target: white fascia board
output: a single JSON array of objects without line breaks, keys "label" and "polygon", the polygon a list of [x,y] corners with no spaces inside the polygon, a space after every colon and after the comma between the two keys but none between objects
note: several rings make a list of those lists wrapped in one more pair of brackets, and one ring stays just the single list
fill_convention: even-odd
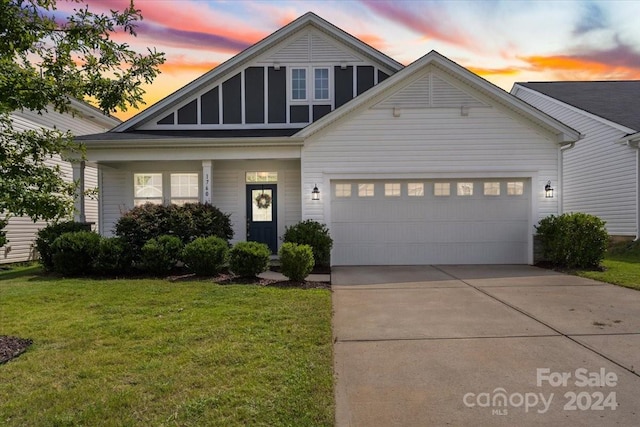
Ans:
[{"label": "white fascia board", "polygon": [[132,128],[144,120],[194,93],[207,83],[223,76],[240,65],[249,61],[308,24],[312,24],[341,40],[355,49],[360,51],[385,64],[391,69],[400,70],[403,65],[321,18],[311,12],[307,12],[296,20],[274,32],[265,38],[244,50],[188,84],[177,91],[169,95],[115,128],[111,131],[121,132]]},{"label": "white fascia board", "polygon": [[535,108],[454,62],[433,50],[385,80],[319,120],[304,128],[293,136],[307,138],[353,111],[360,108],[390,89],[399,82],[418,72],[429,65],[433,65],[467,83],[492,99],[540,126],[554,136],[557,143],[562,144],[570,143],[581,139],[582,135],[577,131]]},{"label": "white fascia board", "polygon": [[72,98],[70,102],[72,108],[80,113],[84,119],[97,123],[108,129],[110,129],[123,123],[121,120],[113,116],[105,114],[99,109],[89,104],[89,103]]},{"label": "white fascia board", "polygon": [[103,140],[85,140],[81,143],[88,149],[128,149],[151,148],[191,148],[242,147],[273,147],[302,146],[305,142],[300,138],[285,137],[287,138],[270,137],[272,138],[187,138],[168,138],[156,139],[107,141]]},{"label": "white fascia board", "polygon": [[616,142],[629,145],[638,148],[638,147],[640,143],[640,132],[638,132],[626,136],[622,138],[617,141]]},{"label": "white fascia board", "polygon": [[573,106],[555,98],[529,88],[522,86],[517,83],[515,83],[511,90],[511,95],[512,93],[515,97],[519,91],[527,92],[535,95],[541,98],[562,106],[569,110],[588,117],[613,128],[629,134],[630,133],[634,133],[637,131],[602,117]]}]

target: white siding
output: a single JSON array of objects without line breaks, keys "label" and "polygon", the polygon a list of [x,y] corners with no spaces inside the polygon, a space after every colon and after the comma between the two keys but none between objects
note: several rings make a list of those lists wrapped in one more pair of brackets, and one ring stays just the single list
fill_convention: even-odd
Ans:
[{"label": "white siding", "polygon": [[115,230],[115,224],[122,214],[133,207],[133,176],[131,172],[126,170],[120,170],[108,167],[100,166],[100,199],[102,216],[100,224],[100,233],[106,236],[112,236]]},{"label": "white siding", "polygon": [[519,90],[517,96],[534,106],[582,133],[584,138],[576,143],[575,147],[563,152],[563,185],[560,189],[562,198],[562,208],[564,212],[583,212],[595,215],[606,221],[608,232],[613,235],[635,236],[637,232],[637,211],[636,150],[623,144],[616,143],[626,132],[558,101],[552,100],[527,90]]},{"label": "white siding", "polygon": [[[70,131],[75,135],[82,135],[103,132],[108,130],[91,120],[69,114],[62,114],[55,112],[46,112],[41,115],[30,111],[22,111],[11,114],[15,130],[21,131],[43,128],[50,129],[58,129],[64,131]],[[35,259],[35,248],[34,244],[37,232],[47,224],[43,221],[34,222],[28,217],[15,217],[10,219],[9,223],[6,229],[9,243],[0,249],[0,264],[26,261]],[[85,200],[86,218],[88,222],[98,223],[98,200],[86,196]],[[60,166],[63,175],[68,181],[72,181],[72,169],[70,163],[61,160],[59,155],[47,161],[47,164]],[[85,186],[87,190],[97,187],[97,170],[87,167],[85,171]]]}]

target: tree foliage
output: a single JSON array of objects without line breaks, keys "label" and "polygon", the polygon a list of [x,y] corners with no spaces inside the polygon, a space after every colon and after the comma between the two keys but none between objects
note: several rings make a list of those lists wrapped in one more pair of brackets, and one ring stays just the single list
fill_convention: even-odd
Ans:
[{"label": "tree foliage", "polygon": [[65,182],[56,168],[52,168],[44,162],[57,155],[71,155],[77,158],[82,156],[82,148],[74,143],[72,135],[55,129],[23,130],[15,128],[10,116],[13,111],[29,110],[41,113],[51,111],[74,114],[71,99],[90,100],[106,113],[138,106],[143,102],[143,84],[151,83],[158,73],[158,68],[164,61],[164,54],[151,50],[143,54],[137,53],[126,43],[120,43],[115,40],[136,36],[136,25],[143,17],[133,2],[123,11],[111,11],[106,14],[92,12],[79,0],[71,1],[76,7],[68,16],[56,11],[57,0],[0,0],[0,211],[7,215],[28,215],[35,219],[58,219],[71,213],[75,184]]}]

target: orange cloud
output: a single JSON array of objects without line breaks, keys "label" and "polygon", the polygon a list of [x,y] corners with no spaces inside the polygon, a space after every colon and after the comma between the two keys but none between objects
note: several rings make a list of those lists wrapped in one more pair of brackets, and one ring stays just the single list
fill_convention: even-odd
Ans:
[{"label": "orange cloud", "polygon": [[388,45],[384,39],[376,35],[372,34],[361,34],[354,36],[357,38],[378,50],[383,51],[388,48]]},{"label": "orange cloud", "polygon": [[478,75],[483,76],[514,76],[520,73],[522,71],[514,67],[496,68],[485,68],[469,66],[468,65],[467,69]]},{"label": "orange cloud", "polygon": [[640,78],[640,68],[627,65],[601,62],[588,58],[583,58],[571,56],[531,56],[531,57],[520,58],[530,64],[530,70],[541,72],[551,72],[557,76],[562,80],[594,80],[598,79],[603,80],[628,80]]},{"label": "orange cloud", "polygon": [[204,61],[200,62],[187,60],[185,57],[172,58],[172,59],[159,67],[162,73],[173,74],[183,74],[187,73],[192,74],[194,73],[199,74],[203,74],[218,66],[221,63],[213,61]]}]

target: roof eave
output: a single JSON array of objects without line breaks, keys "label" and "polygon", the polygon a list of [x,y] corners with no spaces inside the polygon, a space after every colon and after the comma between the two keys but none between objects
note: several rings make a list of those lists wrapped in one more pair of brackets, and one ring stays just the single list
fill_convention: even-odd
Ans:
[{"label": "roof eave", "polygon": [[284,138],[274,137],[250,137],[248,138],[158,138],[139,140],[120,140],[116,141],[110,140],[85,140],[81,142],[87,149],[131,149],[174,148],[207,148],[230,147],[271,147],[302,146],[305,141],[301,138],[288,137]]}]

